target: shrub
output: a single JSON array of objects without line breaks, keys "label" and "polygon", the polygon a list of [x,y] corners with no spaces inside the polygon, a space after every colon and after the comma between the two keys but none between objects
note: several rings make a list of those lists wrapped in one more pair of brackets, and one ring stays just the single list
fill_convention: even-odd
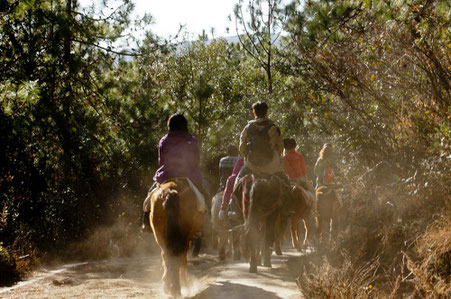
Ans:
[{"label": "shrub", "polygon": [[417,247],[420,257],[418,262],[414,262],[406,253],[408,269],[413,273],[416,290],[424,297],[445,297],[451,295],[451,218],[445,216],[429,227],[417,242]]},{"label": "shrub", "polygon": [[6,286],[10,285],[15,282],[19,278],[19,274],[16,269],[16,265],[15,260],[11,257],[9,253],[5,247],[3,247],[3,245],[0,241],[0,286]]}]

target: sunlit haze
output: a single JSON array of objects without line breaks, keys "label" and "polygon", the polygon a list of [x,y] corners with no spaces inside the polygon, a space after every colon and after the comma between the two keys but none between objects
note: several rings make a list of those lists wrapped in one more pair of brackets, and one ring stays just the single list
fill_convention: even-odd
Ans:
[{"label": "sunlit haze", "polygon": [[[176,35],[180,24],[184,25],[191,38],[201,34],[203,30],[211,37],[211,28],[215,29],[215,36],[225,36],[234,35],[235,30],[233,24],[228,21],[228,16],[233,13],[233,8],[237,1],[231,0],[172,0],[168,1],[154,0],[135,0],[136,9],[135,10],[138,15],[145,13],[150,13],[154,18],[155,24],[151,27],[153,32],[160,36],[165,37]],[[230,33],[226,33],[226,27],[230,27]]]}]

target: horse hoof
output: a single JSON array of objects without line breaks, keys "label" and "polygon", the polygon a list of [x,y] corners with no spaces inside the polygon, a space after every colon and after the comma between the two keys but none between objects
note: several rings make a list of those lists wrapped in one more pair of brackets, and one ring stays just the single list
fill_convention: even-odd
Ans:
[{"label": "horse hoof", "polygon": [[251,265],[249,269],[249,273],[257,273],[257,266],[255,265]]},{"label": "horse hoof", "polygon": [[268,268],[272,268],[272,265],[270,261],[264,261],[263,266]]},{"label": "horse hoof", "polygon": [[219,255],[219,259],[220,261],[224,261],[226,258],[225,250],[220,250]]},{"label": "horse hoof", "polygon": [[276,255],[278,256],[282,256],[283,255],[282,251],[278,250],[276,250]]}]

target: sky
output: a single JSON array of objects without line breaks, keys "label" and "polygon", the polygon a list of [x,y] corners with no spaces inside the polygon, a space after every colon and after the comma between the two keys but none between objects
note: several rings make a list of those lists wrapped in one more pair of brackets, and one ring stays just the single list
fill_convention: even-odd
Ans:
[{"label": "sky", "polygon": [[[179,24],[186,25],[186,29],[190,37],[196,37],[201,34],[204,28],[206,32],[211,37],[210,28],[215,27],[215,37],[224,36],[231,36],[235,35],[235,26],[233,22],[228,21],[228,16],[233,14],[233,7],[239,1],[231,0],[132,0],[135,4],[135,12],[139,15],[145,12],[150,13],[154,18],[155,23],[151,28],[154,33],[162,37],[174,36],[178,32]],[[226,27],[230,27],[230,32],[226,33]]]}]

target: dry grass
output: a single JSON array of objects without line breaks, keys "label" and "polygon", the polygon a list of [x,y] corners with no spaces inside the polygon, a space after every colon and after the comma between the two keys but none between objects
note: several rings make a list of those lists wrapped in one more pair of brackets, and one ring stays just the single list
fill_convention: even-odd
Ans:
[{"label": "dry grass", "polygon": [[387,295],[377,288],[376,283],[378,279],[378,269],[380,265],[378,260],[376,259],[366,263],[354,263],[349,256],[343,254],[343,262],[341,267],[334,267],[324,258],[322,265],[318,267],[314,266],[314,270],[309,274],[305,273],[296,280],[305,298],[365,298],[386,296]]},{"label": "dry grass", "polygon": [[[427,188],[412,189],[410,185],[402,182],[387,188],[371,188],[366,185],[356,185],[348,189],[344,198],[346,211],[342,211],[340,231],[337,238],[330,244],[318,247],[316,253],[324,257],[322,265],[308,268],[298,279],[298,284],[305,298],[451,298],[451,225],[449,189],[430,184]],[[344,257],[340,252],[348,252]]]},{"label": "dry grass", "polygon": [[13,284],[22,277],[26,276],[36,264],[38,260],[38,252],[36,248],[28,239],[28,235],[17,238],[12,245],[4,248],[0,242],[0,286],[5,286]]},{"label": "dry grass", "polygon": [[417,243],[418,252],[420,256],[419,261],[415,262],[405,253],[408,261],[407,265],[409,270],[413,273],[416,290],[421,296],[434,298],[451,296],[451,217],[443,217],[428,228]]}]

